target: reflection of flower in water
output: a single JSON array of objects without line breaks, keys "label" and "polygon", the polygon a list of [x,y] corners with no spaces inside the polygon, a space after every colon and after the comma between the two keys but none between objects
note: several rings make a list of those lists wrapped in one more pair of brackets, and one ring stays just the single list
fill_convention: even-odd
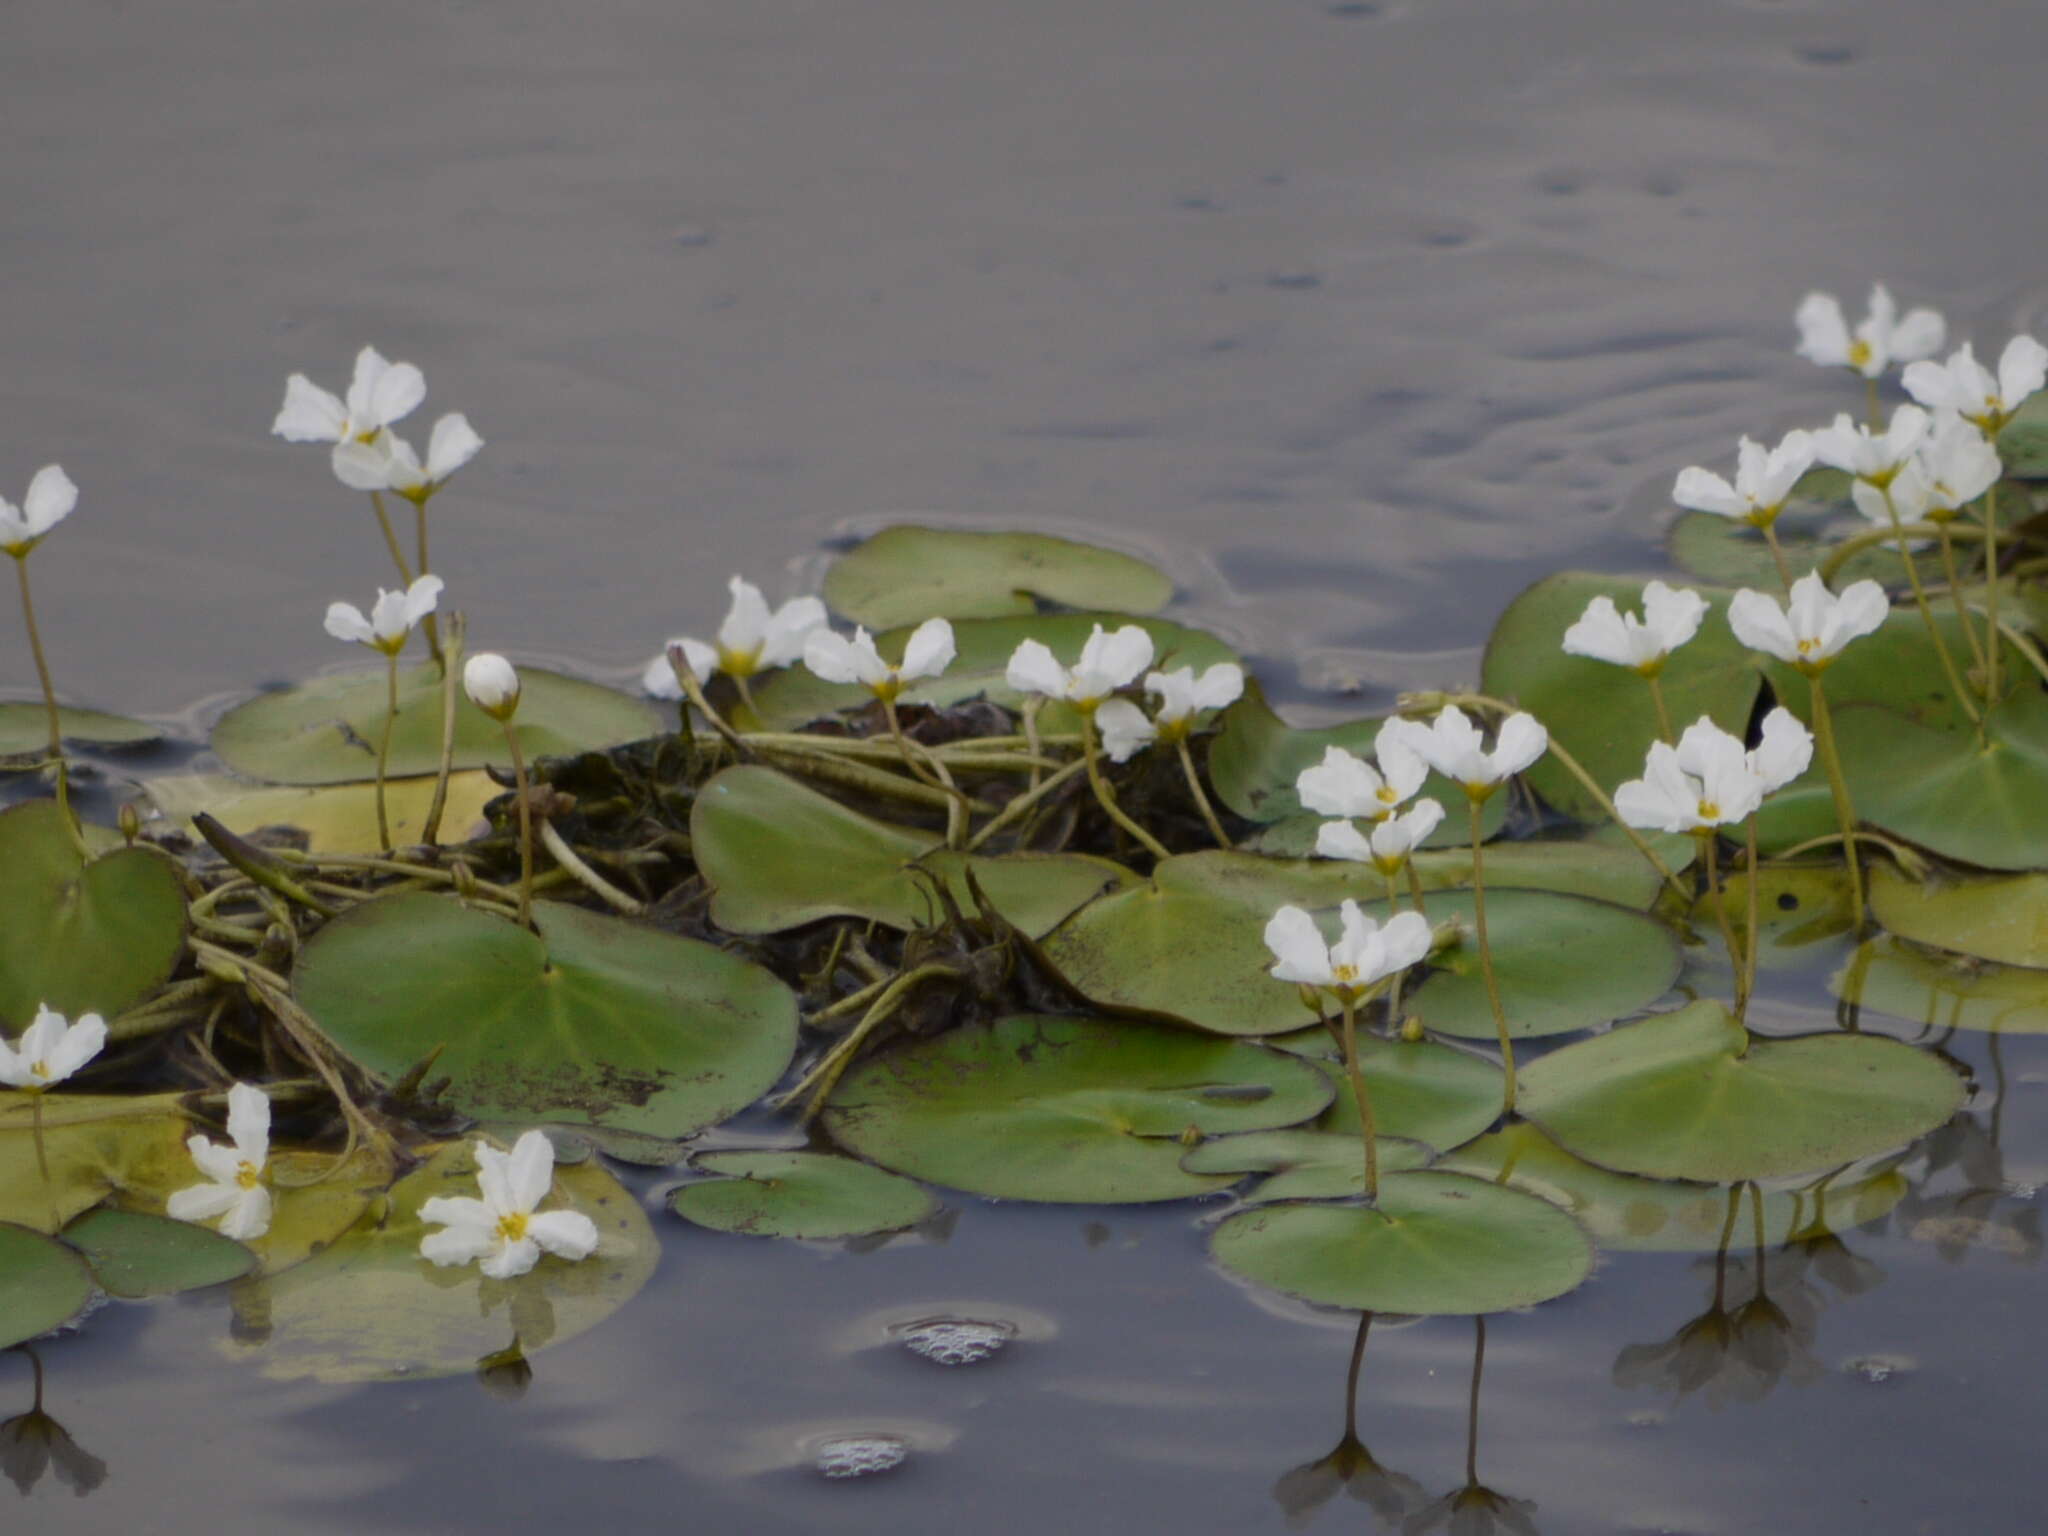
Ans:
[{"label": "reflection of flower in water", "polygon": [[[1960,1264],[1973,1248],[2028,1264],[2038,1261],[2044,1249],[2040,1210],[2030,1202],[2032,1191],[2017,1193],[2006,1177],[2000,1145],[1999,1108],[1995,1107],[1987,1121],[1975,1115],[1960,1114],[1926,1138],[1927,1177],[1901,1201],[1895,1213],[1906,1236],[1932,1246],[1947,1263]],[[1934,1192],[1927,1189],[1937,1174],[1949,1171],[1959,1175],[1965,1187]],[[1998,1036],[1990,1037],[2000,1107],[2003,1103],[2004,1073],[1997,1047]]]},{"label": "reflection of flower in water", "polygon": [[1347,1372],[1344,1433],[1336,1447],[1325,1456],[1282,1473],[1271,1492],[1284,1511],[1290,1528],[1302,1529],[1341,1487],[1355,1501],[1367,1504],[1391,1528],[1422,1502],[1425,1492],[1418,1481],[1380,1465],[1358,1436],[1356,1417],[1357,1387],[1373,1313],[1363,1312],[1360,1317]]},{"label": "reflection of flower in water", "polygon": [[1442,1528],[1451,1536],[1489,1536],[1496,1532],[1507,1532],[1519,1536],[1541,1536],[1531,1517],[1537,1506],[1533,1501],[1515,1499],[1476,1484],[1469,1484],[1440,1499],[1405,1522],[1402,1527],[1403,1536],[1416,1536]]},{"label": "reflection of flower in water", "polygon": [[81,1497],[97,1489],[107,1479],[107,1464],[80,1447],[57,1421],[43,1411],[43,1367],[33,1351],[24,1346],[21,1351],[29,1358],[34,1374],[34,1401],[29,1411],[0,1423],[0,1470],[26,1497],[47,1472],[53,1472],[59,1481]]}]

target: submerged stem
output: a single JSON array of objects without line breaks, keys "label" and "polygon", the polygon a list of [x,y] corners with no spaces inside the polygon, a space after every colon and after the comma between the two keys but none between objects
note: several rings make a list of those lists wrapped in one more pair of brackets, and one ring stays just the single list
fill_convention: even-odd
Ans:
[{"label": "submerged stem", "polygon": [[1482,798],[1468,793],[1475,924],[1486,991],[1496,1025],[1499,1044],[1502,1052],[1505,1079],[1502,1115],[1513,1114],[1516,1101],[1516,1073],[1513,1047],[1490,951],[1484,888],[1481,819]]}]

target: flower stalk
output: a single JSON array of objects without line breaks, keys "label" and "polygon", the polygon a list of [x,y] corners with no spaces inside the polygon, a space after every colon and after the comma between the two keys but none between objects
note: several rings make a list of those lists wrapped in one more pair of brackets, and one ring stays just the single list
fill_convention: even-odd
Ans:
[{"label": "flower stalk", "polygon": [[1517,1082],[1513,1044],[1490,951],[1483,870],[1482,833],[1482,813],[1485,797],[1468,791],[1468,798],[1475,926],[1485,987],[1495,1023],[1503,1061],[1504,1079],[1503,1115],[1511,1115],[1515,1111]]},{"label": "flower stalk", "polygon": [[1853,809],[1838,752],[1830,713],[1819,672],[1809,672],[1811,708],[1815,740],[1828,780],[1840,830],[1849,878],[1854,930],[1860,933],[1864,925],[1864,898]]}]

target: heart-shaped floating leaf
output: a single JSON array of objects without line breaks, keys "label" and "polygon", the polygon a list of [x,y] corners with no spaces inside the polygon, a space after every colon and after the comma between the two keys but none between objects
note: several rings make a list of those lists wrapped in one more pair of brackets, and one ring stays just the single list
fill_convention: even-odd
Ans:
[{"label": "heart-shaped floating leaf", "polygon": [[34,1131],[36,1105],[29,1095],[0,1091],[0,1221],[52,1231],[92,1208],[112,1194],[149,1177],[149,1170],[190,1163],[185,1153],[185,1136],[193,1129],[174,1094],[125,1097],[58,1090],[41,1096],[43,1156],[39,1159]]},{"label": "heart-shaped floating leaf", "polygon": [[[60,706],[59,722],[64,740],[77,745],[109,747],[139,746],[159,741],[165,736],[162,728],[147,722],[92,710]],[[46,754],[48,747],[48,717],[44,704],[25,702],[0,702],[0,758]]]},{"label": "heart-shaped floating leaf", "polygon": [[[1248,1205],[1294,1199],[1334,1199],[1360,1197],[1366,1185],[1361,1135],[1291,1128],[1238,1134],[1203,1141],[1182,1158],[1181,1167],[1189,1173],[1241,1175],[1261,1172],[1269,1175],[1241,1196]],[[1430,1149],[1417,1141],[1378,1136],[1375,1146],[1381,1174],[1419,1169],[1430,1163]]]},{"label": "heart-shaped floating leaf", "polygon": [[[1338,747],[1369,762],[1374,761],[1374,742],[1384,720],[1379,716],[1311,730],[1289,727],[1269,705],[1256,678],[1248,678],[1243,695],[1217,717],[1218,731],[1209,746],[1208,770],[1218,797],[1235,813],[1260,823],[1276,823],[1310,816],[1303,852],[1314,842],[1314,829],[1324,819],[1305,812],[1294,787],[1301,771],[1322,761],[1328,748]],[[1450,813],[1424,846],[1439,847],[1461,843],[1469,836],[1464,790],[1432,772],[1418,792],[1419,797],[1436,799]],[[1507,797],[1496,795],[1487,802],[1482,814],[1482,837],[1493,837],[1505,820]]]},{"label": "heart-shaped floating leaf", "polygon": [[247,1247],[194,1224],[139,1212],[100,1208],[67,1225],[62,1237],[86,1256],[98,1284],[112,1296],[139,1299],[193,1290],[238,1279],[255,1268],[255,1256]]},{"label": "heart-shaped floating leaf", "polygon": [[1602,1167],[1654,1177],[1726,1182],[1818,1172],[1905,1145],[1945,1121],[1964,1101],[1963,1081],[1939,1059],[1890,1040],[1846,1033],[1773,1040],[1753,1037],[1717,1002],[1703,1001],[1561,1049],[1530,1064],[1520,1074],[1519,1109],[1561,1145]]},{"label": "heart-shaped floating leaf", "polygon": [[[1688,511],[1674,521],[1667,537],[1667,549],[1675,565],[1695,579],[1729,588],[1751,587],[1780,597],[1784,585],[1763,534],[1746,523],[1704,512]],[[1873,526],[1849,506],[1814,517],[1782,517],[1775,529],[1788,566],[1796,577],[1818,566],[1843,539]],[[1878,544],[1851,556],[1836,577],[1834,587],[1866,577],[1890,585],[1906,583],[1904,568],[1894,548]]]},{"label": "heart-shaped floating leaf", "polygon": [[[1366,1037],[1357,1040],[1360,1067],[1373,1103],[1376,1127],[1382,1137],[1409,1138],[1440,1152],[1458,1146],[1490,1127],[1499,1115],[1503,1098],[1503,1073],[1493,1060],[1433,1041]],[[1326,1052],[1333,1046],[1327,1030],[1318,1029],[1294,1039],[1283,1037],[1269,1042],[1287,1049],[1307,1048],[1334,1085],[1331,1107],[1315,1122],[1315,1129],[1357,1138],[1362,1125],[1343,1065]],[[1318,1036],[1322,1050],[1312,1048]]]},{"label": "heart-shaped floating leaf", "polygon": [[1308,1204],[1258,1206],[1222,1222],[1211,1235],[1211,1254],[1224,1268],[1257,1284],[1325,1306],[1416,1315],[1470,1315],[1532,1305],[1569,1292],[1589,1274],[1594,1250],[1584,1230],[1560,1208],[1529,1194],[1456,1174],[1427,1171],[1383,1175],[1376,1207]]},{"label": "heart-shaped floating leaf", "polygon": [[[1284,903],[1328,911],[1349,895],[1383,919],[1386,905],[1370,899],[1385,887],[1370,867],[1333,861],[1292,863],[1233,853],[1211,852],[1164,860],[1151,880],[1088,905],[1042,941],[1043,952],[1074,988],[1098,1005],[1175,1018],[1226,1035],[1274,1034],[1299,1028],[1304,1016],[1295,987],[1272,980],[1263,931],[1272,914]],[[1489,895],[1489,926],[1495,964],[1514,1032],[1525,1036],[1583,1028],[1642,1009],[1664,993],[1679,972],[1678,948],[1666,928],[1637,912],[1576,897],[1503,889]],[[1431,1028],[1476,1038],[1493,1038],[1494,1028],[1478,971],[1476,947],[1467,941],[1438,956],[1439,973],[1404,995]],[[1470,920],[1470,892],[1443,891],[1428,898],[1430,920]]]},{"label": "heart-shaped floating leaf", "polygon": [[185,946],[185,898],[176,869],[167,859],[149,850],[123,848],[84,862],[54,801],[37,799],[0,812],[0,939],[0,1027],[12,1032],[27,1026],[41,1003],[72,1017],[91,1011],[111,1016],[147,996],[169,976]]},{"label": "heart-shaped floating leaf", "polygon": [[1144,561],[1109,549],[1048,535],[898,525],[884,529],[835,561],[824,578],[823,595],[830,607],[850,620],[876,630],[916,624],[927,618],[979,619],[1034,614],[1040,599],[1078,609],[1114,609],[1132,613],[1155,613],[1173,594],[1172,580]]},{"label": "heart-shaped floating leaf", "polygon": [[[1763,938],[1757,961],[1761,968],[1772,969],[1813,964],[1817,946],[1839,940],[1845,945],[1851,940],[1852,913],[1845,865],[1763,865],[1757,890],[1758,922]],[[1716,907],[1723,904],[1738,943],[1747,946],[1749,876],[1740,872],[1724,876],[1721,896],[1703,894],[1693,908],[1693,929],[1725,959]]]},{"label": "heart-shaped floating leaf", "polygon": [[1709,1252],[1716,1250],[1728,1236],[1732,1202],[1739,1220],[1732,1232],[1738,1244],[1756,1240],[1756,1200],[1761,1198],[1764,1241],[1769,1247],[1820,1231],[1844,1231],[1880,1218],[1908,1192],[1906,1179],[1890,1169],[1847,1181],[1819,1180],[1800,1187],[1764,1190],[1757,1185],[1725,1186],[1643,1178],[1595,1167],[1559,1147],[1533,1125],[1521,1121],[1480,1139],[1442,1161],[1440,1167],[1528,1191],[1566,1209],[1589,1229],[1600,1249],[1611,1251]]},{"label": "heart-shaped floating leaf", "polygon": [[[1660,733],[1654,704],[1645,681],[1629,669],[1562,652],[1562,637],[1595,597],[1608,596],[1624,611],[1641,612],[1643,580],[1565,571],[1537,583],[1515,598],[1497,624],[1486,649],[1482,673],[1486,693],[1514,701],[1544,722],[1553,736],[1606,792],[1642,774],[1647,747]],[[1726,623],[1727,591],[1702,590],[1711,607],[1696,637],[1671,656],[1660,681],[1675,730],[1706,714],[1725,731],[1745,732],[1759,684],[1749,654],[1734,638]],[[1552,806],[1583,821],[1603,818],[1598,802],[1548,753],[1527,771],[1526,780]]]},{"label": "heart-shaped floating leaf", "polygon": [[1866,942],[1830,980],[1833,993],[1858,1009],[1915,1023],[1930,1031],[1960,1028],[2008,1034],[2048,1033],[2048,974],[2039,970],[2004,967],[1922,951],[1887,935]]},{"label": "heart-shaped floating leaf", "polygon": [[[320,786],[255,785],[223,775],[195,774],[160,777],[147,782],[148,795],[164,817],[182,830],[201,811],[211,814],[231,831],[245,837],[265,828],[290,828],[304,834],[307,852],[364,852],[380,849],[374,782]],[[484,821],[484,806],[505,792],[481,769],[450,774],[441,823],[441,840],[446,843],[465,842]],[[386,784],[386,809],[393,841],[401,846],[419,841],[433,797],[435,778],[396,779]]]},{"label": "heart-shaped floating leaf", "polygon": [[221,1347],[233,1357],[249,1359],[273,1379],[340,1383],[420,1378],[463,1373],[514,1347],[527,1354],[574,1337],[606,1319],[640,1290],[655,1269],[659,1247],[638,1204],[596,1160],[555,1170],[555,1187],[541,1208],[579,1210],[597,1225],[600,1243],[594,1255],[576,1263],[545,1255],[530,1273],[505,1282],[485,1278],[474,1265],[442,1269],[419,1257],[419,1244],[433,1228],[419,1220],[420,1206],[434,1196],[476,1197],[478,1189],[472,1146],[466,1142],[433,1149],[426,1163],[392,1187],[388,1203],[304,1264],[236,1289],[236,1337]]},{"label": "heart-shaped floating leaf", "polygon": [[2014,966],[2048,968],[2048,874],[2040,873],[1930,885],[1909,879],[1886,864],[1871,870],[1869,897],[1872,914],[1893,935],[1925,945]]},{"label": "heart-shaped floating leaf", "polygon": [[294,978],[298,998],[334,1042],[373,1074],[394,1079],[439,1048],[432,1074],[449,1078],[447,1102],[476,1117],[603,1126],[677,1139],[724,1119],[756,1100],[777,1079],[795,1051],[795,997],[772,973],[706,944],[558,903],[536,904],[537,934],[448,898],[415,893],[364,902],[325,926],[303,951]]},{"label": "heart-shaped floating leaf", "polygon": [[692,846],[700,870],[713,889],[711,919],[727,932],[750,934],[777,932],[831,916],[855,916],[905,930],[927,926],[946,915],[933,894],[933,878],[940,879],[964,912],[976,910],[965,872],[970,871],[997,911],[1027,935],[1038,936],[1097,895],[1133,882],[1135,875],[1108,860],[1082,855],[1027,854],[972,856],[945,850],[935,836],[873,820],[769,768],[741,764],[720,772],[699,791],[692,810]]},{"label": "heart-shaped floating leaf", "polygon": [[912,1181],[851,1159],[807,1152],[738,1150],[700,1154],[692,1163],[698,1170],[721,1177],[682,1186],[669,1198],[672,1211],[701,1226],[745,1235],[817,1240],[845,1238],[903,1229],[923,1221],[938,1209],[934,1196]]},{"label": "heart-shaped floating leaf", "polygon": [[1921,724],[1893,711],[1869,707],[1843,709],[1835,718],[1851,801],[1859,818],[1947,858],[1991,869],[2014,870],[2048,867],[2048,821],[2038,810],[2048,799],[2048,695],[2030,686],[2008,698],[1988,719],[1982,744],[1971,729]]},{"label": "heart-shaped floating leaf", "polygon": [[[1018,707],[1023,698],[1005,682],[1006,665],[1020,641],[1037,638],[1066,663],[1075,661],[1096,624],[1110,630],[1135,623],[1154,639],[1156,667],[1166,670],[1191,665],[1199,672],[1218,662],[1239,660],[1234,651],[1214,635],[1163,620],[1121,613],[1052,613],[964,621],[954,624],[957,657],[941,677],[913,682],[903,693],[902,702],[946,706],[980,695],[1007,706]],[[873,696],[862,686],[825,683],[800,665],[781,670],[754,689],[758,716],[765,730],[790,730],[814,719],[871,702]],[[1080,729],[1071,707],[1060,703],[1042,711],[1040,726],[1047,733],[1069,733]],[[898,659],[911,630],[906,625],[876,636],[877,648],[885,658]]]},{"label": "heart-shaped floating leaf", "polygon": [[22,1227],[0,1224],[0,1349],[38,1337],[74,1317],[91,1299],[94,1284],[85,1260],[77,1252],[58,1241]]},{"label": "heart-shaped floating leaf", "polygon": [[[386,673],[378,670],[330,675],[286,691],[262,694],[229,711],[216,726],[210,744],[229,768],[252,778],[284,784],[328,784],[372,779],[387,706]],[[656,734],[662,723],[649,705],[614,690],[540,669],[521,668],[521,698],[514,726],[527,759],[607,747]],[[394,778],[435,774],[439,767],[442,740],[443,675],[431,662],[399,673],[399,712],[393,726],[387,774]],[[454,766],[465,769],[509,761],[502,727],[460,696],[456,705]]]},{"label": "heart-shaped floating leaf", "polygon": [[962,1028],[867,1060],[843,1078],[824,1111],[824,1125],[842,1146],[886,1168],[949,1187],[998,1198],[1075,1203],[1133,1203],[1184,1198],[1225,1186],[1231,1179],[1182,1171],[1183,1137],[1300,1124],[1330,1102],[1329,1082],[1311,1063],[1257,1046],[1149,1025],[1080,1018],[1012,1016],[989,1028]]}]

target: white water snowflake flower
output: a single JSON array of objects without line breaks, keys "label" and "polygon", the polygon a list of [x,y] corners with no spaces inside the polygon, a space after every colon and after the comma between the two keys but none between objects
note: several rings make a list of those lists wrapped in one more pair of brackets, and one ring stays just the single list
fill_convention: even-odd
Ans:
[{"label": "white water snowflake flower", "polygon": [[1092,711],[1117,690],[1134,683],[1153,661],[1154,645],[1151,636],[1138,625],[1125,625],[1110,633],[1097,623],[1084,644],[1076,664],[1070,668],[1063,667],[1045,644],[1030,638],[1019,643],[1006,666],[1006,683],[1015,690],[1070,702],[1085,713]]},{"label": "white water snowflake flower", "polygon": [[410,362],[391,363],[369,345],[359,352],[345,400],[315,385],[302,373],[289,376],[284,400],[270,431],[290,442],[369,443],[378,433],[416,409],[426,396],[422,372]]},{"label": "white water snowflake flower", "polygon": [[893,701],[910,681],[941,675],[957,654],[951,624],[941,617],[926,620],[907,638],[901,663],[893,665],[882,660],[868,631],[860,626],[851,640],[822,627],[808,633],[802,654],[805,666],[824,681],[843,684],[859,683],[884,701]]},{"label": "white water snowflake flower", "polygon": [[1879,628],[1889,612],[1889,601],[1880,585],[1871,579],[1853,583],[1838,596],[1829,592],[1817,571],[1811,571],[1792,585],[1789,604],[1782,606],[1772,596],[1744,588],[1729,602],[1728,624],[1742,644],[1782,660],[1811,676],[1824,669],[1850,642]]},{"label": "white water snowflake flower", "polygon": [[1951,521],[1995,484],[2003,471],[1997,450],[1976,426],[1949,409],[1937,412],[1932,429],[1889,486],[1892,508],[1886,507],[1884,491],[1859,479],[1852,484],[1852,498],[1859,512],[1878,526],[1890,526],[1893,508],[1901,520]]},{"label": "white water snowflake flower", "polygon": [[0,550],[19,559],[25,558],[54,527],[74,510],[79,496],[78,488],[59,465],[53,463],[42,467],[31,480],[20,507],[0,497]]},{"label": "white water snowflake flower", "polygon": [[1104,750],[1113,762],[1121,764],[1160,737],[1163,731],[1135,704],[1125,699],[1108,699],[1096,710],[1095,721]]},{"label": "white water snowflake flower", "polygon": [[221,1235],[242,1242],[260,1238],[270,1229],[273,1199],[263,1180],[268,1161],[271,1108],[268,1097],[258,1088],[238,1082],[229,1089],[227,1125],[229,1143],[217,1145],[204,1135],[194,1135],[186,1141],[192,1159],[209,1181],[179,1190],[170,1196],[165,1211],[174,1219],[190,1222],[217,1222]]},{"label": "white water snowflake flower", "polygon": [[1778,707],[1766,718],[1761,745],[1747,752],[1740,740],[1704,716],[1686,729],[1677,745],[1655,742],[1647,754],[1644,778],[1619,785],[1613,797],[1618,814],[1630,826],[1674,833],[1702,833],[1744,821],[1760,807],[1765,796],[1802,774],[1810,764],[1813,747],[1812,734],[1786,710]]},{"label": "white water snowflake flower", "polygon": [[99,1053],[108,1037],[103,1017],[93,1012],[82,1015],[74,1023],[43,1003],[15,1046],[10,1047],[0,1039],[0,1085],[35,1092],[51,1087],[72,1075]]},{"label": "white water snowflake flower", "polygon": [[433,612],[444,584],[441,578],[431,574],[418,577],[407,589],[392,591],[381,589],[368,617],[353,605],[337,601],[329,605],[323,624],[332,637],[348,642],[365,644],[391,657],[403,650],[411,630],[429,613]]},{"label": "white water snowflake flower", "polygon": [[1215,663],[1197,677],[1192,666],[1183,666],[1170,672],[1150,671],[1144,677],[1144,689],[1161,700],[1153,717],[1160,736],[1171,742],[1183,739],[1192,731],[1196,715],[1204,711],[1226,708],[1243,694],[1244,672],[1234,662]]},{"label": "white water snowflake flower", "polygon": [[1455,705],[1443,707],[1430,725],[1401,720],[1398,740],[1422,757],[1434,770],[1462,786],[1475,799],[1485,799],[1507,779],[1534,763],[1548,748],[1548,731],[1528,713],[1511,714],[1498,726],[1495,749],[1488,753],[1479,727]]},{"label": "white water snowflake flower", "polygon": [[1737,472],[1733,483],[1697,465],[1681,471],[1673,487],[1673,500],[1681,507],[1739,520],[1756,527],[1768,527],[1778,517],[1798,480],[1811,468],[1816,453],[1811,433],[1795,428],[1770,450],[1746,436],[1739,439]]},{"label": "white water snowflake flower", "polygon": [[1336,944],[1327,946],[1312,914],[1298,906],[1282,906],[1265,926],[1264,939],[1275,960],[1269,971],[1277,980],[1290,981],[1328,991],[1342,1000],[1356,1002],[1372,985],[1426,958],[1433,942],[1429,921],[1416,911],[1401,912],[1382,926],[1364,915],[1356,902],[1347,898],[1340,907],[1341,936]]},{"label": "white water snowflake flower", "polygon": [[1916,361],[1904,370],[1901,383],[1911,396],[1929,409],[1950,409],[1988,435],[1995,435],[2027,399],[2048,384],[2048,349],[2030,335],[2014,336],[2003,349],[1995,375],[1975,359],[1972,347],[1967,342],[1944,363]]},{"label": "white water snowflake flower", "polygon": [[502,1280],[528,1273],[546,1250],[568,1261],[581,1261],[597,1249],[600,1234],[589,1217],[575,1211],[538,1212],[536,1208],[553,1187],[554,1149],[543,1132],[531,1129],[520,1136],[509,1155],[479,1141],[475,1147],[481,1198],[437,1196],[422,1203],[420,1220],[445,1228],[421,1239],[420,1255],[440,1267],[479,1261],[483,1275]]},{"label": "white water snowflake flower", "polygon": [[1295,792],[1304,808],[1327,816],[1381,820],[1391,815],[1418,791],[1428,774],[1428,764],[1404,739],[1405,723],[1394,717],[1383,722],[1374,738],[1378,768],[1339,746],[1327,746],[1322,760],[1297,774]]},{"label": "white water snowflake flower", "polygon": [[1877,379],[1893,362],[1904,364],[1934,356],[1946,340],[1946,325],[1940,313],[1930,308],[1915,308],[1900,318],[1894,300],[1883,284],[1874,284],[1869,297],[1869,312],[1851,333],[1838,300],[1833,295],[1818,291],[1807,294],[1794,314],[1800,337],[1796,352],[1822,366],[1848,367],[1867,379]]},{"label": "white water snowflake flower", "polygon": [[1405,812],[1377,821],[1365,835],[1349,820],[1326,821],[1319,826],[1315,851],[1319,856],[1371,863],[1384,876],[1397,875],[1411,856],[1436,829],[1445,814],[1443,806],[1434,799],[1420,799]]},{"label": "white water snowflake flower", "polygon": [[517,671],[507,658],[498,653],[480,652],[466,659],[462,676],[464,690],[472,702],[486,714],[502,723],[509,720],[517,710],[522,690]]},{"label": "white water snowflake flower", "polygon": [[1695,636],[1709,605],[1698,593],[1653,580],[1643,588],[1643,618],[1619,611],[1612,599],[1603,595],[1593,598],[1582,616],[1563,634],[1562,649],[1567,653],[1626,667],[1648,678],[1660,674],[1670,654]]},{"label": "white water snowflake flower", "polygon": [[1831,425],[1812,434],[1818,460],[1880,488],[1887,486],[1905,466],[1924,439],[1932,422],[1929,414],[1915,405],[1900,405],[1881,434],[1855,422],[1847,413],[1839,413]]},{"label": "white water snowflake flower", "polygon": [[337,444],[332,456],[334,474],[349,488],[364,491],[390,490],[422,506],[454,473],[470,462],[485,444],[463,414],[453,413],[442,416],[432,430],[424,465],[409,442],[384,428],[366,442],[349,440]]}]

